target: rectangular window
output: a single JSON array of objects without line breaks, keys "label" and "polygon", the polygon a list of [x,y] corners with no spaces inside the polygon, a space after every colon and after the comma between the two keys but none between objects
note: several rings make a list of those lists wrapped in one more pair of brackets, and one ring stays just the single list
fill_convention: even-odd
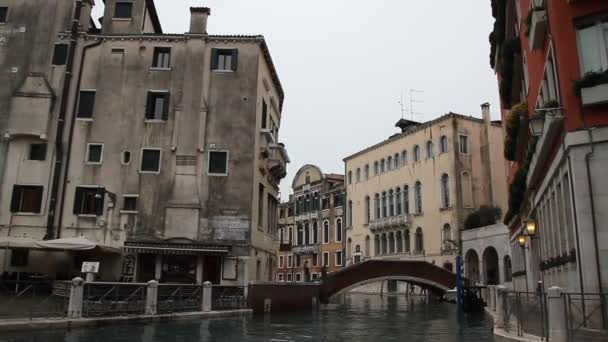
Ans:
[{"label": "rectangular window", "polygon": [[129,2],[117,2],[115,5],[114,18],[125,19],[130,19],[132,16],[132,11],[133,3]]},{"label": "rectangular window", "polygon": [[342,266],[342,260],[343,256],[342,255],[342,251],[336,251],[336,253],[335,257],[336,257],[335,261],[335,265],[338,266]]},{"label": "rectangular window", "polygon": [[267,105],[264,99],[262,99],[262,118],[261,127],[262,129],[266,129],[267,127]]},{"label": "rectangular window", "polygon": [[11,252],[11,267],[24,267],[28,266],[29,260],[29,250],[27,249],[13,249]]},{"label": "rectangular window", "polygon": [[322,198],[322,209],[325,210],[330,209],[330,201],[328,196],[326,196]]},{"label": "rectangular window", "polygon": [[[76,187],[75,194],[73,212],[76,215],[96,215],[103,212],[103,208],[105,195],[105,189],[100,187]],[[96,195],[98,197],[96,200]]]},{"label": "rectangular window", "polygon": [[45,143],[33,143],[35,144],[30,144],[28,160],[44,161],[46,159],[47,149],[47,144]]},{"label": "rectangular window", "polygon": [[283,268],[284,266],[284,257],[285,256],[281,255],[279,257],[279,268]]},{"label": "rectangular window", "polygon": [[601,72],[608,69],[608,20],[597,20],[596,22],[590,25],[579,27],[577,31],[578,41],[578,45],[581,68],[581,74],[583,75],[590,72]]},{"label": "rectangular window", "polygon": [[153,91],[148,91],[147,99],[147,103],[145,116],[146,120],[167,120],[168,118],[169,111],[170,93],[167,91],[161,91],[157,92]]},{"label": "rectangular window", "polygon": [[123,195],[123,206],[122,210],[125,211],[129,211],[136,212],[137,210],[137,201],[139,196],[137,195]]},{"label": "rectangular window", "polygon": [[293,266],[293,257],[292,255],[288,255],[287,258],[287,266],[288,268],[292,268]]},{"label": "rectangular window", "polygon": [[227,175],[228,161],[228,151],[209,151],[208,170],[208,175]]},{"label": "rectangular window", "polygon": [[6,23],[7,21],[8,11],[8,7],[0,7],[0,23]]},{"label": "rectangular window", "polygon": [[337,194],[335,195],[334,196],[334,207],[342,207],[343,205],[343,195],[341,194]]},{"label": "rectangular window", "polygon": [[14,185],[13,188],[11,204],[10,211],[14,213],[18,212],[21,213],[40,213],[41,209],[43,190],[43,186],[18,185]]},{"label": "rectangular window", "polygon": [[153,149],[144,148],[142,151],[140,172],[145,173],[159,173],[160,171],[161,153],[161,149]]},{"label": "rectangular window", "polygon": [[94,110],[96,92],[93,90],[80,90],[79,103],[77,115],[77,118],[86,119],[92,119]]},{"label": "rectangular window", "polygon": [[322,266],[326,266],[325,267],[329,266],[329,252],[323,252],[322,257],[323,258],[322,262]]},{"label": "rectangular window", "polygon": [[463,154],[468,154],[469,152],[468,140],[468,136],[463,135],[459,135],[459,145],[460,153]]},{"label": "rectangular window", "polygon": [[312,256],[312,266],[318,266],[318,255],[317,253],[313,253]]},{"label": "rectangular window", "polygon": [[301,267],[301,259],[300,255],[296,255],[295,258],[295,267]]},{"label": "rectangular window", "polygon": [[293,274],[289,273],[287,275],[287,282],[291,282],[293,278],[292,279],[292,275]]},{"label": "rectangular window", "polygon": [[297,282],[301,282],[302,280],[302,278],[301,273],[296,273],[295,276],[295,281]]},{"label": "rectangular window", "polygon": [[152,67],[155,68],[162,68],[166,69],[170,67],[170,57],[171,49],[168,47],[155,47],[154,50],[153,63]]},{"label": "rectangular window", "polygon": [[264,220],[264,214],[263,216],[264,210],[264,193],[265,189],[263,184],[259,184],[258,197],[258,227],[263,227]]},{"label": "rectangular window", "polygon": [[222,71],[236,71],[238,63],[238,49],[216,49],[212,49],[212,53],[211,70]]},{"label": "rectangular window", "polygon": [[277,276],[277,281],[282,282],[284,281],[284,277],[283,273],[278,273]]},{"label": "rectangular window", "polygon": [[311,273],[311,278],[313,281],[318,279],[319,277],[317,273]]},{"label": "rectangular window", "polygon": [[68,51],[68,44],[55,44],[52,62],[53,65],[65,65],[67,61]]},{"label": "rectangular window", "polygon": [[90,143],[88,144],[87,145],[87,151],[85,161],[86,164],[93,164],[97,165],[102,164],[103,158],[103,144],[94,143]]}]

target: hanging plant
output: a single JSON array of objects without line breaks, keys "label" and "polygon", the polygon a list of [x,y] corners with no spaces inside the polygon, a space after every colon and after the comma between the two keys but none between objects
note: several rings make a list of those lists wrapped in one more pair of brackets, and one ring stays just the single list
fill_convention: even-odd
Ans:
[{"label": "hanging plant", "polygon": [[601,72],[589,72],[584,75],[581,79],[573,82],[574,89],[576,94],[580,96],[581,94],[581,89],[593,87],[602,84],[608,84],[608,70]]}]

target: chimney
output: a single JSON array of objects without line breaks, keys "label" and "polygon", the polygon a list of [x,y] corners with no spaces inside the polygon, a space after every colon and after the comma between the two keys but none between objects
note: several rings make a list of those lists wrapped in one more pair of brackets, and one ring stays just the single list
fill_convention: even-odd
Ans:
[{"label": "chimney", "polygon": [[491,123],[490,106],[491,105],[487,102],[481,105],[482,111],[482,118],[485,124]]},{"label": "chimney", "polygon": [[190,7],[191,16],[190,27],[189,33],[194,34],[207,34],[207,21],[210,14],[210,8],[206,7]]}]

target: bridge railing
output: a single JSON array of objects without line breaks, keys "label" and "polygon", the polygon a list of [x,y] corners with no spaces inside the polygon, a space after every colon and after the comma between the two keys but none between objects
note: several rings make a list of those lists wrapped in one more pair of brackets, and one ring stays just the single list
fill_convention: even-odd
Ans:
[{"label": "bridge railing", "polygon": [[546,341],[548,337],[548,317],[547,300],[545,292],[541,294],[533,292],[505,292],[502,299],[502,306],[498,305],[502,310],[502,317],[505,331],[513,333],[521,337],[525,334],[535,335]]}]

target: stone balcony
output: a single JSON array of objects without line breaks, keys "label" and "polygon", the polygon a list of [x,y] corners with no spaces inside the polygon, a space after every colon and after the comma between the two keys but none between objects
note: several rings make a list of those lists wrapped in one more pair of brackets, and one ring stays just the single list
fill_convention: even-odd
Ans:
[{"label": "stone balcony", "polygon": [[374,220],[370,221],[369,227],[372,232],[378,232],[387,229],[402,227],[407,227],[410,223],[410,218],[408,214],[403,214],[397,216],[387,217]]},{"label": "stone balcony", "polygon": [[319,245],[317,244],[311,244],[307,245],[303,245],[293,246],[291,251],[295,254],[300,254],[298,255],[306,254],[310,254],[319,253]]},{"label": "stone balcony", "polygon": [[271,143],[268,147],[268,169],[273,176],[278,179],[283,179],[287,174],[287,165],[290,161],[285,148],[283,144],[277,144]]},{"label": "stone balcony", "polygon": [[311,212],[305,213],[298,215],[295,216],[295,221],[298,222],[307,221],[318,220],[320,216],[319,213],[319,211],[315,211]]}]

